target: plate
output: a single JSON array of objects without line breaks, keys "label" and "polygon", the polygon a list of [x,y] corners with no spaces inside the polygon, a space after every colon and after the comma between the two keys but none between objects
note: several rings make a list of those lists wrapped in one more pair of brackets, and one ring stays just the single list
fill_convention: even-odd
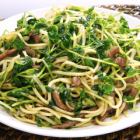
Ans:
[{"label": "plate", "polygon": [[[30,133],[46,136],[61,137],[83,137],[100,135],[109,133],[123,129],[131,126],[135,124],[140,122],[140,111],[136,112],[130,111],[128,112],[128,116],[121,116],[121,119],[116,123],[112,125],[108,126],[100,126],[95,125],[86,127],[69,129],[66,130],[62,129],[45,128],[41,128],[34,125],[25,123],[18,120],[13,117],[1,108],[0,109],[0,122],[4,124],[19,130],[24,131]],[[6,28],[9,31],[13,31],[16,26],[16,24],[17,20],[21,18],[24,13],[23,13],[16,15],[9,18],[1,22],[0,23],[0,36]],[[131,28],[132,27],[139,25],[140,25],[140,20],[136,18],[132,17],[128,15],[123,14],[123,15],[127,20]],[[51,8],[49,7],[46,8],[29,11],[38,17],[45,15],[46,11]],[[111,14],[118,14],[117,12],[101,8],[94,8],[99,12]]]}]

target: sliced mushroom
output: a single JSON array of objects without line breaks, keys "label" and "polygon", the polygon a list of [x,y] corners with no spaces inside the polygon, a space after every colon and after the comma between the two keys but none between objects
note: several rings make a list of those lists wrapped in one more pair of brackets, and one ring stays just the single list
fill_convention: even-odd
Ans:
[{"label": "sliced mushroom", "polygon": [[78,87],[79,85],[80,87],[81,82],[80,78],[75,76],[76,77],[72,77],[72,86]]},{"label": "sliced mushroom", "polygon": [[68,128],[75,126],[78,122],[73,121],[69,121],[62,124],[53,126],[53,128],[65,129]]},{"label": "sliced mushroom", "polygon": [[30,35],[29,35],[31,39],[33,39],[35,43],[40,43],[41,41],[41,39],[39,35],[34,33],[30,33]]},{"label": "sliced mushroom", "polygon": [[16,53],[18,51],[14,48],[9,50],[6,50],[4,53],[0,54],[0,60],[4,60],[3,59]]},{"label": "sliced mushroom", "polygon": [[135,97],[137,95],[138,91],[138,89],[134,87],[128,87],[126,91],[124,93],[126,96],[131,95],[129,96]]},{"label": "sliced mushroom", "polygon": [[32,57],[35,57],[36,53],[34,52],[36,51],[27,46],[25,46],[25,49],[28,55]]},{"label": "sliced mushroom", "polygon": [[136,76],[128,78],[125,80],[127,83],[133,83],[137,81],[137,80]]},{"label": "sliced mushroom", "polygon": [[56,91],[55,90],[52,94],[54,100],[57,106],[62,109],[67,111],[71,111],[70,110],[63,102],[60,97],[58,92]]},{"label": "sliced mushroom", "polygon": [[115,115],[115,110],[111,108],[109,109],[108,109],[104,115],[99,117],[100,120],[102,121],[109,117],[111,117],[114,113]]},{"label": "sliced mushroom", "polygon": [[126,65],[127,60],[126,59],[121,57],[117,57],[115,60],[115,64],[116,63],[122,68],[124,68]]},{"label": "sliced mushroom", "polygon": [[107,56],[111,58],[112,58],[117,54],[119,53],[119,48],[117,47],[115,47],[113,48],[107,52]]},{"label": "sliced mushroom", "polygon": [[134,97],[137,95],[138,91],[138,89],[134,87],[133,86],[130,90],[130,95]]}]

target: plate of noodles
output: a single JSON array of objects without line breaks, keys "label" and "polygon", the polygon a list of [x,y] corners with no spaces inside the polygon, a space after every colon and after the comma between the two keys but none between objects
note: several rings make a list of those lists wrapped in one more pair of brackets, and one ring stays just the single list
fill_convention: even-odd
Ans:
[{"label": "plate of noodles", "polygon": [[131,16],[102,8],[75,6],[66,6],[57,8],[47,8],[35,10],[17,15],[0,22],[0,107],[0,122],[14,128],[27,132],[45,136],[64,137],[80,137],[100,135],[120,130],[128,127],[140,122],[140,113],[139,109],[140,93],[140,42],[139,38],[140,28],[140,20]]}]

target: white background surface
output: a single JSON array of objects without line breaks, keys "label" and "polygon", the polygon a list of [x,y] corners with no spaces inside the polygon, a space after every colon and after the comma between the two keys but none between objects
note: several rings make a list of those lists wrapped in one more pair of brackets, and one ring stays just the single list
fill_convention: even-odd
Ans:
[{"label": "white background surface", "polygon": [[[33,9],[41,8],[46,7],[52,5],[56,5],[56,3],[63,3],[74,4],[79,3],[79,0],[0,0],[0,17],[5,18],[6,18],[13,15],[18,13],[27,11]],[[134,4],[138,5],[139,4],[140,6],[140,0],[82,0],[82,4],[83,2],[86,3],[90,3],[90,1],[94,2],[94,5],[107,4]]]}]

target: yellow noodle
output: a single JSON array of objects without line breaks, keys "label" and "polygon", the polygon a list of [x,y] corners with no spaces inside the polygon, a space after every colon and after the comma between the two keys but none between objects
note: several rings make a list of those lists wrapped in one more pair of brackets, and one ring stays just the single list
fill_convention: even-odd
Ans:
[{"label": "yellow noodle", "polygon": [[71,76],[84,76],[88,74],[89,74],[93,73],[91,71],[83,72],[71,72],[57,71],[52,71],[52,73],[60,75]]},{"label": "yellow noodle", "polygon": [[49,101],[43,98],[37,90],[36,88],[33,88],[33,90],[35,94],[43,103],[48,105],[49,103]]},{"label": "yellow noodle", "polygon": [[61,109],[62,108],[58,108],[57,106],[52,107],[57,111],[63,113],[67,115],[73,116],[75,114],[73,112],[69,112]]},{"label": "yellow noodle", "polygon": [[95,118],[96,123],[100,125],[104,125],[104,126],[113,124],[117,122],[118,120],[119,122],[120,116],[119,118],[109,121],[104,121],[104,122],[99,120],[98,118]]}]

